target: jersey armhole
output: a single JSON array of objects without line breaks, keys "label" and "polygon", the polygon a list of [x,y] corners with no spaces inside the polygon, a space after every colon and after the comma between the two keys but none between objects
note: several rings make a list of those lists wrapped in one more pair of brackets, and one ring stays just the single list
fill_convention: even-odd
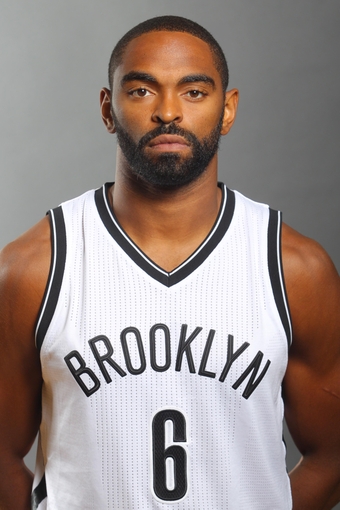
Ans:
[{"label": "jersey armhole", "polygon": [[39,484],[36,486],[31,495],[31,510],[37,510],[39,509],[39,505],[47,498],[47,494],[46,483],[45,475],[44,474]]},{"label": "jersey armhole", "polygon": [[47,331],[53,316],[58,300],[63,278],[66,258],[66,232],[63,212],[61,205],[55,209],[51,210],[47,213],[50,221],[51,235],[51,262],[49,274],[42,302],[38,316],[35,335],[36,341],[36,348],[40,351]]},{"label": "jersey armhole", "polygon": [[282,218],[282,213],[269,208],[268,239],[268,265],[270,278],[275,302],[287,337],[288,347],[290,347],[292,340],[292,328],[289,308],[284,280],[282,261],[281,240]]}]

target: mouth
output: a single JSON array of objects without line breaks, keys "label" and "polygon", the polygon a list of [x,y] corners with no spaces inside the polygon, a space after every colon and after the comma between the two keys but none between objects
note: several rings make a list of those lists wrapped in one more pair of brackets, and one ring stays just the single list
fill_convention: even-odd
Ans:
[{"label": "mouth", "polygon": [[178,135],[160,135],[151,140],[147,147],[154,151],[161,152],[176,152],[186,150],[189,148],[189,143],[182,137]]}]

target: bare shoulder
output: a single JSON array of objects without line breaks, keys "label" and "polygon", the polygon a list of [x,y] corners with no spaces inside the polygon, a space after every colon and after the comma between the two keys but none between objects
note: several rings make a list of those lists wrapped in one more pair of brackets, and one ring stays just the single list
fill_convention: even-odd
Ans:
[{"label": "bare shoulder", "polygon": [[327,343],[330,350],[333,344],[335,349],[339,340],[340,318],[340,280],[337,270],[327,253],[317,242],[302,235],[286,225],[283,225],[282,234],[282,256],[284,273],[293,326],[294,348],[292,353],[304,352],[306,347],[311,352],[314,344],[320,346],[320,339]]},{"label": "bare shoulder", "polygon": [[305,278],[312,283],[315,279],[328,277],[335,278],[339,276],[334,265],[329,256],[319,243],[309,238],[304,236],[285,224],[283,224],[282,233],[282,254],[286,280],[289,280],[289,285]]},{"label": "bare shoulder", "polygon": [[[50,261],[51,248],[50,237],[50,226],[47,216],[40,221],[26,232],[3,248],[0,252],[0,264],[1,277],[5,275],[14,277],[18,270],[21,274],[27,274],[27,269],[38,271],[39,266],[46,264],[46,257]],[[21,267],[23,263],[26,267]]]},{"label": "bare shoulder", "polygon": [[20,314],[20,322],[23,326],[31,329],[36,319],[44,292],[48,277],[51,257],[51,248],[49,219],[46,217],[24,234],[1,250],[0,255],[0,302],[1,306],[0,316],[2,327],[4,329],[8,320],[15,320],[16,314]]}]

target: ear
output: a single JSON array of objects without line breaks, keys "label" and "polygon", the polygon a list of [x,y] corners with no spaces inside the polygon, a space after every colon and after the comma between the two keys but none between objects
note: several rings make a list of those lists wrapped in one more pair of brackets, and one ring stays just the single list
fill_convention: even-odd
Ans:
[{"label": "ear", "polygon": [[239,96],[239,91],[236,89],[231,89],[225,93],[225,97],[224,114],[221,132],[221,135],[225,135],[228,133],[232,126],[236,117],[237,108],[238,104]]},{"label": "ear", "polygon": [[112,117],[111,108],[111,94],[110,90],[106,88],[102,88],[100,92],[100,103],[101,113],[102,119],[105,125],[108,132],[111,133],[115,133],[115,129],[114,122]]}]

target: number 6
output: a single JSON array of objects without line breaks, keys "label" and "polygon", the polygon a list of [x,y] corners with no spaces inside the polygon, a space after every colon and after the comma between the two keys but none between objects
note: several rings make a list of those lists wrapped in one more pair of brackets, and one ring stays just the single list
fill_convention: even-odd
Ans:
[{"label": "number 6", "polygon": [[[166,501],[176,501],[182,499],[185,495],[188,489],[187,476],[187,454],[186,449],[182,446],[173,444],[165,449],[165,425],[168,420],[172,421],[173,427],[173,436],[172,441],[177,443],[180,442],[186,443],[186,423],[185,418],[182,413],[177,410],[171,409],[159,411],[154,417],[152,423],[152,432],[153,480],[153,487],[155,495],[160,499]],[[174,488],[170,490],[167,486],[167,469],[166,462],[170,457],[173,461],[174,465],[173,474],[174,472]]]}]

